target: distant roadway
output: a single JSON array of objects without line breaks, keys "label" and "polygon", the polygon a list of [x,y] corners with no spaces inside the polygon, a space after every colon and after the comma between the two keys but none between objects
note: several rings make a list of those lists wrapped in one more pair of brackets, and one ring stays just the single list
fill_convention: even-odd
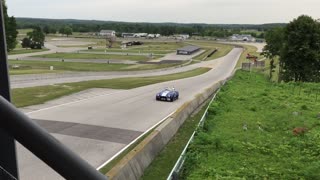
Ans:
[{"label": "distant roadway", "polygon": [[[109,159],[144,132],[173,112],[183,104],[192,99],[199,93],[221,80],[225,79],[232,73],[243,50],[240,48],[234,48],[229,54],[224,57],[211,61],[200,64],[214,68],[208,72],[199,76],[151,85],[130,90],[114,90],[109,93],[102,96],[81,101],[57,106],[29,113],[27,115],[49,131],[55,137],[87,161],[94,167],[98,167]],[[61,179],[61,177],[30,153],[18,143],[17,150],[20,172],[20,176],[22,180],[51,180]],[[165,87],[171,87],[174,86],[180,93],[180,99],[174,102],[159,102],[155,100],[155,94]]]},{"label": "distant roadway", "polygon": [[[63,83],[76,82],[92,80],[110,79],[128,77],[132,77],[155,76],[183,72],[194,69],[200,67],[206,66],[207,62],[199,63],[183,67],[177,68],[172,68],[153,70],[137,71],[115,72],[76,72],[58,73],[27,75],[13,75],[10,77],[11,83],[11,88],[19,88],[41,86],[50,85],[54,84]],[[48,43],[47,42],[46,46],[50,51],[31,53],[28,54],[14,55],[9,56],[9,59],[24,58],[31,56],[45,54],[55,53],[56,51],[60,52],[62,51],[67,52],[71,52],[83,49],[84,48],[60,48]],[[261,43],[237,43],[240,44],[251,45],[257,47],[259,52],[261,51],[265,44]],[[236,42],[232,44],[237,44]]]}]

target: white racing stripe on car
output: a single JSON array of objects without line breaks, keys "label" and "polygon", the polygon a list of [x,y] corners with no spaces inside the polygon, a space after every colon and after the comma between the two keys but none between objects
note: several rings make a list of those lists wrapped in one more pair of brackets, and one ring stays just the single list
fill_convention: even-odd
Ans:
[{"label": "white racing stripe on car", "polygon": [[161,96],[167,96],[168,93],[170,93],[170,91],[166,91],[162,93]]}]

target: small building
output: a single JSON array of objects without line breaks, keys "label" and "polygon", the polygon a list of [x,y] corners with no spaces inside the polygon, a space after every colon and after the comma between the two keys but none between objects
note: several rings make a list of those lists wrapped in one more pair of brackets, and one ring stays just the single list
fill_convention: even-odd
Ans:
[{"label": "small building", "polygon": [[161,35],[159,34],[148,34],[147,38],[153,39],[154,38],[160,38]]},{"label": "small building", "polygon": [[180,34],[178,35],[174,35],[175,39],[181,40],[185,40],[190,38],[189,34]]},{"label": "small building", "polygon": [[146,33],[135,33],[133,37],[139,38],[143,37],[147,37],[149,35]]},{"label": "small building", "polygon": [[200,49],[200,47],[194,46],[187,46],[182,48],[181,48],[177,50],[177,55],[189,55],[194,54],[194,53],[199,51]]},{"label": "small building", "polygon": [[116,36],[116,32],[113,30],[101,30],[99,34],[100,36],[104,36],[115,37]]},{"label": "small building", "polygon": [[122,36],[124,38],[129,38],[134,37],[134,33],[122,33],[121,37]]}]

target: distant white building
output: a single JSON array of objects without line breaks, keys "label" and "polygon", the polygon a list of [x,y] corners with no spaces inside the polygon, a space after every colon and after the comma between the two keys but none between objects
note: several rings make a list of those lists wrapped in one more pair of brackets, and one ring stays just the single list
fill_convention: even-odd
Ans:
[{"label": "distant white building", "polygon": [[177,36],[183,39],[189,39],[190,38],[189,34],[181,34],[177,35]]},{"label": "distant white building", "polygon": [[189,34],[180,34],[178,35],[174,35],[175,38],[181,40],[185,40],[190,38]]},{"label": "distant white building", "polygon": [[252,35],[245,34],[239,35],[240,34],[235,34],[231,36],[230,39],[230,40],[235,41],[245,41],[250,42],[254,42],[257,40],[253,37],[252,36]]},{"label": "distant white building", "polygon": [[158,38],[162,35],[159,34],[148,34],[147,38]]},{"label": "distant white building", "polygon": [[148,35],[148,33],[135,33],[133,37],[139,38],[142,37],[147,37]]},{"label": "distant white building", "polygon": [[108,36],[115,37],[116,36],[116,32],[113,30],[101,30],[99,34],[101,36]]},{"label": "distant white building", "polygon": [[134,37],[135,33],[122,33],[122,37],[125,38],[129,38]]}]

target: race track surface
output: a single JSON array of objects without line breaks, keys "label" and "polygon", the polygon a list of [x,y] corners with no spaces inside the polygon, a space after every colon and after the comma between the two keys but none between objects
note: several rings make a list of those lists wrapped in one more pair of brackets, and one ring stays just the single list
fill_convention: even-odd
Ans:
[{"label": "race track surface", "polygon": [[[170,114],[186,102],[194,98],[197,94],[202,92],[215,83],[228,77],[233,71],[242,51],[242,48],[234,48],[228,55],[222,58],[201,64],[207,67],[213,67],[213,69],[202,75],[185,79],[178,80],[151,85],[130,90],[113,91],[108,94],[94,98],[90,98],[82,101],[57,106],[27,113],[28,116],[33,119],[40,125],[49,131],[56,138],[87,161],[94,167],[98,167],[131,142],[144,132]],[[22,180],[62,179],[59,175],[49,168],[19,144],[17,146],[20,175]],[[160,102],[155,100],[155,94],[165,87],[175,87],[180,93],[179,101],[171,102]]]}]

